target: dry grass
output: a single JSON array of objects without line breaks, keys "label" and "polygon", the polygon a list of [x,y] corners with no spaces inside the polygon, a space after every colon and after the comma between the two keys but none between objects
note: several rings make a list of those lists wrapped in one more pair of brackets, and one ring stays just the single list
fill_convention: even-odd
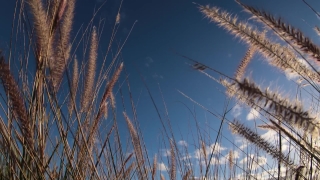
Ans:
[{"label": "dry grass", "polygon": [[[257,110],[261,115],[260,119],[263,123],[255,124],[255,128],[267,129],[277,134],[278,142],[272,143],[260,135],[258,131],[236,120],[228,119],[229,99],[226,103],[222,114],[215,113],[179,91],[190,100],[221,121],[219,130],[207,126],[204,131],[198,123],[197,116],[189,109],[194,119],[197,131],[193,143],[199,155],[196,163],[186,156],[191,155],[188,148],[180,149],[176,142],[169,120],[168,111],[164,102],[166,122],[162,119],[161,114],[147,86],[147,89],[163,126],[163,144],[168,147],[167,166],[160,163],[165,162],[160,155],[155,155],[151,164],[139,125],[127,74],[126,80],[129,92],[133,115],[124,110],[123,117],[128,129],[129,140],[126,145],[119,135],[117,111],[119,106],[116,102],[119,92],[124,102],[121,85],[117,86],[125,67],[120,56],[124,44],[113,44],[121,21],[120,12],[121,4],[114,20],[114,24],[108,48],[102,56],[98,55],[100,26],[96,26],[90,22],[84,29],[81,37],[75,37],[76,32],[73,28],[75,0],[28,0],[17,6],[18,18],[13,21],[24,25],[25,29],[14,26],[18,37],[24,40],[23,51],[12,50],[19,47],[21,42],[12,40],[13,46],[9,51],[12,56],[25,58],[13,58],[0,54],[0,79],[4,90],[0,104],[0,179],[141,179],[184,179],[259,179],[263,173],[270,179],[319,179],[320,169],[319,131],[320,125],[317,111],[320,76],[310,61],[318,62],[320,58],[319,47],[300,30],[265,12],[237,1],[252,17],[280,38],[283,43],[276,43],[268,37],[266,32],[261,32],[246,21],[239,21],[238,18],[219,8],[199,5],[200,11],[209,19],[246,43],[249,47],[235,72],[234,77],[229,77],[215,69],[191,59],[194,68],[225,87],[228,98],[234,98],[237,103]],[[310,99],[311,108],[307,108],[300,99],[292,100],[269,88],[262,88],[245,76],[248,64],[253,60],[254,54],[261,54],[269,64],[283,72],[294,72],[309,86],[305,87],[297,86],[307,92],[303,98]],[[251,144],[246,149],[241,147],[222,133],[222,129],[225,124],[229,125],[231,130]],[[222,154],[220,144],[229,141],[233,147],[227,154]],[[23,20],[25,13],[30,14],[27,25]],[[217,131],[217,136],[213,138],[208,129]],[[290,142],[287,149],[281,148],[284,142]],[[221,76],[219,80],[209,73],[215,73]],[[117,47],[118,51],[112,52],[113,46]],[[260,154],[273,159],[266,160]],[[238,157],[243,157],[243,162],[239,162]],[[108,56],[112,61],[107,65]],[[314,29],[319,35],[319,27]],[[301,59],[308,63],[302,63]]]}]

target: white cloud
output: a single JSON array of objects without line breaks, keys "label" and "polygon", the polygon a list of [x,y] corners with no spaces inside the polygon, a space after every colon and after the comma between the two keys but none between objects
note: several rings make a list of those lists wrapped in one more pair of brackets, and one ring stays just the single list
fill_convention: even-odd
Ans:
[{"label": "white cloud", "polygon": [[195,150],[194,154],[194,158],[199,159],[203,158],[202,159],[205,157],[204,156],[204,151],[203,153],[202,149],[199,149]]},{"label": "white cloud", "polygon": [[297,73],[289,69],[288,69],[284,71],[285,74],[287,79],[290,80],[292,80],[298,78],[299,76]]},{"label": "white cloud", "polygon": [[272,142],[274,142],[275,138],[279,137],[277,136],[277,132],[273,130],[268,130],[267,132],[261,135],[261,138],[268,140]]},{"label": "white cloud", "polygon": [[246,139],[240,136],[236,136],[236,140],[235,141],[239,148],[239,149],[243,149],[242,150],[246,148],[250,142]]},{"label": "white cloud", "polygon": [[162,149],[160,150],[162,155],[162,156],[166,157],[171,156],[171,154],[170,149]]},{"label": "white cloud", "polygon": [[[215,144],[212,144],[209,146],[206,145],[205,147],[206,155],[207,157],[211,155],[212,151],[214,154],[222,151],[226,149],[225,147],[220,146],[220,145],[218,142],[215,146]],[[194,158],[199,159],[203,159],[204,157],[204,152],[202,148],[201,148],[194,150]]]},{"label": "white cloud", "polygon": [[[240,156],[239,152],[237,151],[233,151],[233,157],[234,159],[238,159]],[[229,158],[229,154],[230,156],[229,152],[225,157]]]},{"label": "white cloud", "polygon": [[[193,177],[194,180],[209,180],[209,179],[207,179],[206,177],[202,176],[201,177]],[[211,179],[210,180],[211,180]]]},{"label": "white cloud", "polygon": [[253,108],[252,107],[246,118],[248,119],[246,120],[252,120],[256,118],[259,118],[260,116],[259,112]]},{"label": "white cloud", "polygon": [[179,140],[181,141],[178,141],[178,145],[185,147],[189,146],[187,145],[189,144],[185,141],[183,140]]},{"label": "white cloud", "polygon": [[192,156],[188,154],[179,159],[182,160],[188,160],[192,158]]},{"label": "white cloud", "polygon": [[[219,155],[220,158],[211,157],[210,164],[210,165],[215,166],[213,165],[224,164],[228,164],[229,162],[229,153],[228,153],[225,155],[220,157]],[[233,151],[233,160],[235,163],[235,160],[239,158],[239,152],[237,151]],[[201,163],[201,165],[205,166],[208,162],[210,158],[210,156],[207,157],[207,163],[203,158],[204,157],[200,157],[202,158],[200,163]]]},{"label": "white cloud", "polygon": [[158,167],[156,168],[160,171],[167,171],[168,170],[167,166],[163,163],[158,163],[157,165]]},{"label": "white cloud", "polygon": [[[266,171],[262,171],[261,173],[253,173],[251,174],[254,178],[255,177],[260,180],[264,180],[277,179],[278,171],[278,169],[276,168],[272,169],[270,169]],[[281,170],[280,177],[286,177],[286,175],[290,175],[292,172],[292,171],[287,169],[286,167],[282,167]],[[246,179],[247,175],[248,174],[241,173],[243,174],[239,174],[235,177],[237,177],[237,179]]]},{"label": "white cloud", "polygon": [[235,117],[233,118],[236,118],[240,116],[242,111],[242,107],[238,104],[237,104],[233,107],[232,111],[232,115]]},{"label": "white cloud", "polygon": [[254,170],[266,164],[267,162],[267,158],[260,156],[256,156],[252,154],[248,155],[251,157],[247,158],[249,157],[246,157],[239,161],[239,163],[244,164],[248,162],[249,162],[249,166],[251,166],[251,169]]},{"label": "white cloud", "polygon": [[[303,80],[298,73],[292,70],[287,69],[287,70],[284,71],[285,74],[288,80],[295,80],[299,83],[301,83]],[[303,67],[304,65],[307,69],[311,69],[311,67],[305,60],[301,58],[297,58],[298,62],[300,62]],[[312,65],[315,67],[318,67],[316,66]],[[311,61],[310,63],[312,63]]]},{"label": "white cloud", "polygon": [[[272,144],[277,146],[279,141],[278,140],[279,137],[277,132],[273,130],[270,130],[265,133],[261,135],[261,139],[262,138],[266,140]],[[284,138],[282,138],[282,144],[281,148],[283,152],[288,151],[289,149],[289,141]]]},{"label": "white cloud", "polygon": [[288,151],[289,149],[289,145],[285,144],[282,144],[281,149],[283,151]]},{"label": "white cloud", "polygon": [[[227,154],[220,158],[219,159],[215,158],[211,158],[210,164],[212,165],[221,164],[225,164],[229,163],[229,158],[230,154],[228,152]],[[237,151],[233,151],[233,161],[236,161],[234,160],[239,158],[239,152]],[[205,161],[203,159],[202,164],[205,165]],[[208,159],[209,161],[209,158]]]},{"label": "white cloud", "polygon": [[[210,165],[223,164],[219,161],[221,160],[214,157],[212,157],[210,163]],[[206,161],[205,160],[201,160],[201,165],[205,166],[206,165]],[[208,156],[207,161],[209,161],[210,157],[209,158]]]},{"label": "white cloud", "polygon": [[238,148],[241,149],[242,149],[242,150],[246,148],[248,145],[249,144],[245,143],[243,144]]},{"label": "white cloud", "polygon": [[244,140],[245,141],[247,140],[240,136],[235,136],[235,143],[237,144],[241,143],[239,144],[243,144]]}]

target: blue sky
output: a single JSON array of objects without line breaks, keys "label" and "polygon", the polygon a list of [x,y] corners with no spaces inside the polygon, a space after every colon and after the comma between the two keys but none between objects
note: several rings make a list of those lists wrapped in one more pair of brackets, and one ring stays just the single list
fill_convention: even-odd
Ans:
[{"label": "blue sky", "polygon": [[[192,115],[183,103],[196,113],[197,119],[201,127],[209,132],[213,142],[216,134],[210,127],[217,131],[220,121],[194,104],[177,92],[178,89],[209,109],[222,114],[226,100],[223,87],[202,74],[194,70],[188,65],[189,61],[173,53],[172,49],[184,55],[199,61],[232,77],[248,46],[212,23],[201,14],[192,0],[166,0],[162,1],[148,0],[124,0],[120,11],[121,19],[116,40],[122,43],[128,34],[133,24],[136,23],[122,51],[123,60],[128,73],[134,102],[136,103],[139,124],[146,144],[151,157],[156,153],[164,153],[158,151],[161,142],[162,131],[161,124],[150,98],[137,70],[141,72],[160,110],[161,116],[165,119],[165,108],[162,100],[162,95],[166,104],[175,138],[179,141],[184,139],[191,147],[193,142],[191,131],[196,134],[195,124]],[[285,21],[302,30],[318,44],[319,40],[311,28],[320,22],[314,13],[300,0],[285,1],[273,0],[264,1],[248,0],[242,0],[245,4],[264,9],[274,15],[283,17]],[[267,65],[262,56],[256,54],[253,61],[247,69],[247,74],[259,84],[264,86],[279,87],[283,90],[288,89],[281,86],[290,87],[291,84],[286,82],[287,78],[276,69]],[[111,29],[120,4],[120,0],[110,0],[101,8],[92,24],[98,27],[100,18],[104,19],[105,25],[100,41],[99,54],[103,55],[110,39]],[[82,25],[86,26],[92,17],[93,11],[102,4],[102,0],[77,0],[73,36]],[[14,1],[6,1],[6,8],[1,8],[0,15],[1,28],[0,33],[0,46],[7,55],[11,27],[11,22],[14,6]],[[241,20],[249,17],[233,0],[199,0],[195,3],[206,5],[218,6],[225,10],[238,15]],[[122,109],[120,97],[117,93],[118,117],[121,135],[128,138],[128,131],[124,120],[121,115]],[[240,111],[233,111],[227,116],[231,120],[238,114],[237,118],[244,122],[252,116],[247,114],[250,110],[243,106],[237,106]],[[126,103],[126,109],[130,109],[129,95],[124,84],[123,91]],[[320,2],[315,0],[307,1],[314,7],[320,7]],[[228,138],[232,138],[228,132],[227,125],[223,127],[223,132]],[[229,108],[235,106],[234,101],[231,101]],[[119,82],[125,81],[123,73]],[[222,144],[227,150],[229,144]],[[257,24],[252,19],[249,23]],[[197,148],[190,147],[192,152]],[[133,117],[132,113],[128,113],[129,117]],[[295,93],[292,89],[288,93]],[[162,93],[158,90],[160,86]]]},{"label": "blue sky", "polygon": [[[162,129],[157,114],[135,68],[139,69],[152,93],[163,118],[165,112],[158,86],[159,83],[167,108],[176,140],[185,140],[189,145],[189,151],[194,161],[198,147],[193,147],[193,139],[196,134],[196,130],[192,115],[181,102],[185,103],[190,109],[194,109],[202,131],[211,134],[211,144],[215,139],[216,134],[214,130],[218,130],[220,121],[191,102],[176,91],[178,89],[209,109],[221,114],[223,110],[226,100],[223,87],[206,77],[202,74],[193,70],[187,65],[188,61],[172,53],[171,49],[221,71],[226,74],[232,76],[245,52],[248,46],[204,18],[192,1],[179,0],[177,1],[124,1],[121,13],[124,15],[122,27],[124,33],[137,20],[136,24],[123,50],[123,59],[128,69],[134,100],[139,98],[138,111],[138,121],[150,154],[157,152]],[[247,1],[242,2],[263,9],[275,15],[283,17],[285,21],[300,29],[317,42],[318,38],[311,28],[319,21],[314,13],[301,1],[291,1],[289,7],[288,2],[275,0],[267,1]],[[263,87],[270,86],[275,89],[290,95],[295,94],[292,84],[288,82],[286,76],[267,64],[260,55],[255,55],[254,60],[247,69],[247,74]],[[200,4],[218,6],[230,12],[238,15],[241,20],[249,16],[233,1],[221,1],[195,1]],[[238,106],[240,110],[231,111],[227,117],[231,120],[236,117],[243,122],[253,125],[253,119],[259,119],[248,112],[255,112],[244,106]],[[223,149],[222,154],[227,153],[231,146],[226,140],[222,140]],[[223,127],[223,134],[228,138],[232,139],[226,126]],[[272,132],[261,131],[267,138],[273,136]],[[315,7],[320,4],[315,1],[307,1]],[[253,24],[259,25],[252,20],[248,21]],[[123,39],[126,34],[118,34]],[[228,108],[234,106],[233,100]],[[162,150],[159,155],[164,155]],[[208,148],[212,145],[208,143]]]}]

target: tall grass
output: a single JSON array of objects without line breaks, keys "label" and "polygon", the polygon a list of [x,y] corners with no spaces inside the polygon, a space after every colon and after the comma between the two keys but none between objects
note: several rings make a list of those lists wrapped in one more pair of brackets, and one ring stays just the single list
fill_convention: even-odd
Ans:
[{"label": "tall grass", "polygon": [[[157,104],[153,103],[163,126],[164,142],[168,142],[168,167],[160,163],[165,161],[157,155],[149,155],[138,125],[128,79],[126,81],[130,94],[133,116],[124,110],[122,115],[127,125],[130,139],[126,145],[120,139],[116,113],[116,84],[125,72],[125,65],[119,56],[125,43],[120,45],[116,52],[111,52],[121,19],[119,10],[115,19],[110,41],[105,53],[99,57],[99,39],[102,29],[90,21],[79,37],[73,27],[76,0],[31,0],[23,1],[17,0],[16,13],[13,20],[14,33],[19,37],[12,40],[8,55],[0,54],[0,76],[2,87],[0,105],[1,109],[0,124],[0,179],[163,179],[167,176],[170,180],[181,179],[319,179],[320,153],[318,146],[319,126],[318,112],[309,108],[299,99],[292,100],[268,88],[261,88],[252,80],[245,76],[247,67],[253,59],[254,54],[261,54],[270,65],[285,73],[290,71],[300,76],[298,84],[302,81],[308,85],[303,87],[305,99],[312,99],[311,106],[317,108],[320,76],[317,70],[320,57],[319,47],[300,31],[272,15],[237,1],[256,21],[269,28],[267,32],[261,32],[246,22],[216,7],[198,5],[200,11],[209,19],[246,43],[249,47],[233,77],[228,77],[216,69],[189,58],[194,63],[192,67],[224,86],[228,98],[233,98],[240,104],[254,109],[262,115],[262,123],[255,127],[275,131],[279,142],[273,143],[262,137],[258,130],[247,126],[238,120],[227,119],[229,100],[225,104],[224,111],[221,115],[211,111],[191,98],[179,91],[183,95],[221,121],[216,137],[212,137],[202,130],[195,115],[190,111],[194,118],[196,125],[195,143],[198,162],[191,161],[188,157],[190,153],[188,148],[180,149],[176,140],[168,118],[162,119]],[[223,124],[228,124],[231,131],[251,144],[246,148],[238,147],[236,143],[224,135],[222,130]],[[228,141],[234,146],[226,154],[222,154],[220,143]],[[276,43],[266,35],[271,32],[278,36],[282,43]],[[102,122],[107,119],[112,122],[102,131]],[[289,144],[287,149],[283,149],[283,143]],[[220,79],[216,78],[211,73],[219,74]],[[242,162],[238,161],[239,156],[244,158]],[[316,32],[319,33],[319,28],[315,27]],[[123,95],[120,89],[120,95],[123,100]],[[266,160],[261,154],[270,159]]]},{"label": "tall grass", "polygon": [[[282,43],[277,43],[267,37],[265,32],[261,32],[256,28],[247,22],[239,20],[236,16],[232,15],[218,7],[205,6],[199,5],[200,11],[209,19],[245,43],[250,47],[243,60],[242,60],[234,77],[225,76],[216,81],[226,87],[227,95],[234,98],[240,103],[256,110],[263,116],[263,122],[267,124],[259,126],[270,128],[279,134],[279,144],[271,144],[265,139],[261,137],[258,133],[236,120],[228,122],[231,130],[235,134],[237,134],[250,142],[260,150],[264,150],[266,154],[274,158],[274,162],[278,164],[277,174],[268,178],[303,179],[315,179],[319,178],[320,151],[314,147],[318,145],[319,129],[320,125],[317,111],[305,108],[302,99],[315,99],[319,92],[318,85],[320,76],[317,70],[318,60],[319,54],[318,50],[319,46],[315,44],[298,29],[284,23],[282,19],[273,16],[263,11],[244,4],[237,0],[236,2],[258,22],[262,24],[267,30],[278,36]],[[300,99],[291,100],[283,97],[283,95],[277,92],[273,92],[269,87],[265,88],[260,88],[254,81],[247,78],[243,78],[246,67],[252,58],[252,54],[253,48],[256,53],[260,53],[267,61],[271,65],[279,69],[284,73],[290,72],[296,74],[311,87],[303,88],[308,94]],[[281,142],[284,138],[292,144],[289,150],[283,151]],[[317,106],[317,100],[310,105]],[[281,169],[285,170],[285,175],[281,174]],[[213,78],[210,74],[205,73],[208,77]],[[253,178],[258,178],[253,172]],[[300,154],[299,158],[294,155]]]}]

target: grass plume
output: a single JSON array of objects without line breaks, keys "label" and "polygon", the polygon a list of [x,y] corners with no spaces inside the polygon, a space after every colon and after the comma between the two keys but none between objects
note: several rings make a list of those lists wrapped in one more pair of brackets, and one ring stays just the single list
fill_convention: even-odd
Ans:
[{"label": "grass plume", "polygon": [[225,11],[221,11],[219,8],[215,7],[203,6],[199,6],[200,10],[206,17],[215,22],[220,26],[226,29],[226,30],[251,46],[255,47],[264,57],[268,59],[269,64],[277,67],[283,71],[291,71],[295,72],[307,80],[311,80],[316,82],[320,82],[319,74],[311,70],[299,61],[297,59],[295,55],[290,49],[279,44],[270,42],[265,36],[265,33],[260,32],[250,26],[248,23],[240,22],[237,17],[234,17]]},{"label": "grass plume", "polygon": [[246,127],[238,121],[235,121],[231,123],[230,122],[229,127],[233,134],[238,134],[257,146],[262,149],[269,154],[274,158],[278,160],[280,159],[285,165],[289,166],[293,165],[293,161],[292,161],[275,147],[268,142],[262,138],[256,133],[252,130],[247,127]]},{"label": "grass plume", "polygon": [[267,112],[278,118],[279,120],[287,123],[297,128],[301,128],[313,134],[314,134],[316,138],[319,134],[319,123],[317,117],[312,117],[308,111],[304,110],[302,104],[299,102],[292,102],[288,99],[282,98],[280,94],[273,92],[268,88],[263,91],[254,83],[249,81],[248,79],[245,79],[241,82],[235,81],[231,83],[225,80],[221,81],[223,85],[227,88],[228,95],[232,97],[236,97],[240,101],[246,104],[251,107],[259,110],[263,109]]},{"label": "grass plume", "polygon": [[25,103],[23,99],[17,83],[14,78],[9,68],[9,65],[6,63],[4,58],[2,54],[0,54],[0,76],[1,82],[3,86],[7,96],[12,104],[12,110],[14,113],[15,118],[18,122],[20,125],[22,134],[26,141],[26,145],[31,148],[33,147],[33,134],[32,125],[31,127],[32,122],[29,121],[27,113],[25,106]]},{"label": "grass plume", "polygon": [[247,67],[251,60],[254,54],[254,47],[250,47],[243,58],[238,67],[236,71],[235,78],[236,79],[240,81],[241,79],[244,75],[246,67]]},{"label": "grass plume", "polygon": [[139,179],[143,179],[146,178],[146,174],[144,165],[145,161],[143,156],[143,152],[141,146],[140,137],[139,139],[138,133],[137,133],[135,128],[131,121],[125,112],[123,112],[123,114],[125,118],[129,131],[131,138],[134,150],[137,161],[138,170],[139,178]]},{"label": "grass plume", "polygon": [[316,45],[307,37],[305,37],[303,33],[299,30],[291,26],[284,23],[281,18],[276,18],[270,14],[266,12],[244,4],[242,3],[238,0],[235,1],[239,3],[239,4],[257,20],[265,24],[269,27],[273,29],[281,38],[283,38],[289,42],[292,42],[293,45],[298,48],[305,53],[309,54],[312,57],[317,61],[320,61],[320,48]]},{"label": "grass plume", "polygon": [[92,31],[91,40],[91,44],[89,57],[86,70],[86,75],[84,87],[83,91],[83,95],[81,101],[81,109],[82,111],[86,111],[87,110],[89,105],[91,104],[93,95],[93,87],[95,80],[95,74],[96,66],[98,42],[96,28],[94,27]]}]

